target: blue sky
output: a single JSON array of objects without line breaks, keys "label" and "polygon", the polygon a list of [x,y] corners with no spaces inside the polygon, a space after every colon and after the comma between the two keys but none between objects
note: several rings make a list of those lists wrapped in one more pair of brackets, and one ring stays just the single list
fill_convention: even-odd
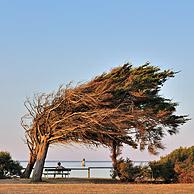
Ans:
[{"label": "blue sky", "polygon": [[[194,59],[194,1],[164,0],[133,1],[127,0],[98,0],[94,1],[84,0],[59,1],[43,0],[25,1],[20,0],[16,1],[12,0],[0,1],[0,87],[1,91],[0,100],[0,150],[8,150],[14,158],[19,160],[28,158],[27,146],[23,142],[24,132],[20,125],[20,118],[25,112],[23,103],[26,97],[38,92],[49,92],[57,89],[60,84],[64,84],[70,81],[86,81],[101,73],[129,61],[136,66],[141,65],[147,61],[164,69],[172,69],[176,71],[181,71],[175,78],[166,82],[161,94],[180,103],[176,114],[189,114],[190,118],[194,118],[194,106],[192,101],[194,97],[193,87]],[[193,146],[194,128],[192,119],[180,129],[180,133],[175,136],[167,136],[163,141],[166,147],[165,151],[161,151],[159,156],[152,156],[145,152],[134,151],[128,147],[124,149],[123,154],[134,160],[145,160],[156,159],[161,155],[165,154],[180,146]],[[108,160],[110,154],[108,149],[88,149],[78,146],[51,146],[47,159],[80,160],[84,158],[91,160]]]}]

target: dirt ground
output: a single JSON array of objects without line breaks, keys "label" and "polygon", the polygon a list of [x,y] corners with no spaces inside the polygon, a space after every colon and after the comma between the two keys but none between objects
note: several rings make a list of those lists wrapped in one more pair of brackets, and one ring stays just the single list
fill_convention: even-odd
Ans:
[{"label": "dirt ground", "polygon": [[44,179],[42,183],[35,184],[30,182],[30,180],[26,179],[0,179],[0,194],[29,194],[56,194],[54,193],[61,194],[129,194],[127,193],[134,194],[194,194],[194,184],[126,184],[114,181],[110,179],[79,179],[72,178],[68,179]]}]

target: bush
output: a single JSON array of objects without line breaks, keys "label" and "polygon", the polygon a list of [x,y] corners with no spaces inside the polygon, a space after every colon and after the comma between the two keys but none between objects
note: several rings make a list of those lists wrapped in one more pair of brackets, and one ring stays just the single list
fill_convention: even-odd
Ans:
[{"label": "bush", "polygon": [[192,156],[189,157],[189,158],[184,161],[184,163],[180,163],[180,162],[175,163],[175,167],[174,169],[175,171],[178,175],[178,182],[185,183],[194,183],[194,161]]},{"label": "bush", "polygon": [[166,183],[176,182],[185,183],[193,183],[194,181],[194,146],[188,148],[184,148],[180,147],[180,148],[175,150],[168,155],[164,157],[163,157],[158,161],[156,161],[150,162],[150,166],[152,170],[153,174],[153,176],[155,179],[159,178],[163,179]]},{"label": "bush", "polygon": [[22,167],[19,163],[19,162],[12,160],[10,153],[1,151],[0,154],[0,178],[6,178],[8,174],[9,175],[16,175],[20,176],[21,174]]},{"label": "bush", "polygon": [[151,176],[151,174],[149,168],[147,166],[143,167],[139,166],[134,166],[131,160],[128,158],[125,160],[121,158],[117,162],[116,169],[114,169],[111,176],[113,177],[111,178],[116,178],[118,177],[121,181],[128,182],[133,182],[137,179],[142,180],[146,178],[150,178]]},{"label": "bush", "polygon": [[173,165],[172,161],[168,160],[164,162],[164,163],[160,161],[155,161],[150,163],[150,167],[153,173],[153,178],[156,179],[161,179],[165,181],[167,183],[176,182],[177,180],[177,175],[175,171],[174,170],[174,163]]}]

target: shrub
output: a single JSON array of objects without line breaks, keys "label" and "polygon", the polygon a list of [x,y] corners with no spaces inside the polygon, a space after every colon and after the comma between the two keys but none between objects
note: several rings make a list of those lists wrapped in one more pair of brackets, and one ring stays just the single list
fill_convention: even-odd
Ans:
[{"label": "shrub", "polygon": [[149,164],[153,173],[153,178],[156,179],[161,179],[165,181],[166,183],[175,182],[177,181],[177,175],[175,171],[174,170],[174,163],[173,165],[172,161],[168,160],[164,162],[158,161],[150,162],[150,164]]},{"label": "shrub", "polygon": [[154,179],[160,178],[164,180],[164,181],[168,183],[172,182],[189,183],[193,183],[194,181],[194,146],[188,148],[184,148],[180,147],[180,148],[175,150],[168,155],[164,157],[163,157],[158,161],[154,161],[149,164],[152,170]]},{"label": "shrub", "polygon": [[142,179],[143,178],[147,177],[151,177],[149,168],[148,167],[134,166],[132,161],[128,158],[125,160],[121,158],[117,162],[116,168],[112,173],[112,178],[114,178],[118,177],[121,181],[128,182],[133,182],[138,178]]},{"label": "shrub", "polygon": [[180,162],[175,163],[175,169],[174,167],[175,172],[179,175],[178,178],[178,182],[185,183],[194,183],[194,161],[192,156],[189,157],[189,158],[184,161],[184,163],[180,163]]},{"label": "shrub", "polygon": [[14,175],[19,175],[20,177],[21,173],[22,167],[19,163],[19,162],[12,160],[10,153],[1,151],[0,154],[0,178],[5,178],[7,174]]}]

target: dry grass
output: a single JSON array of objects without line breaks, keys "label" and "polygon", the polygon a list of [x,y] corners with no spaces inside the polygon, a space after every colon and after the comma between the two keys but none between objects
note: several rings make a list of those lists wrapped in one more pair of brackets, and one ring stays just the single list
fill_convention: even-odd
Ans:
[{"label": "dry grass", "polygon": [[136,184],[138,185],[128,184],[2,184],[4,185],[0,185],[0,193],[3,194],[12,194],[16,193],[20,194],[24,193],[29,194],[35,194],[33,193],[42,194],[56,194],[54,193],[63,194],[117,194],[128,194],[126,193],[135,194],[194,194],[194,185],[192,184],[187,184],[179,185],[181,184],[161,185],[142,185]]},{"label": "dry grass", "polygon": [[16,194],[14,193],[23,194],[21,193],[30,194],[53,194],[57,193],[62,194],[128,194],[126,193],[135,194],[194,194],[194,184],[137,184],[128,184],[112,183],[105,181],[106,184],[102,183],[103,181],[99,182],[96,184],[95,180],[89,181],[77,179],[66,180],[62,179],[53,181],[54,180],[49,180],[40,184],[32,184],[27,180],[14,180],[0,180],[0,194]]}]

